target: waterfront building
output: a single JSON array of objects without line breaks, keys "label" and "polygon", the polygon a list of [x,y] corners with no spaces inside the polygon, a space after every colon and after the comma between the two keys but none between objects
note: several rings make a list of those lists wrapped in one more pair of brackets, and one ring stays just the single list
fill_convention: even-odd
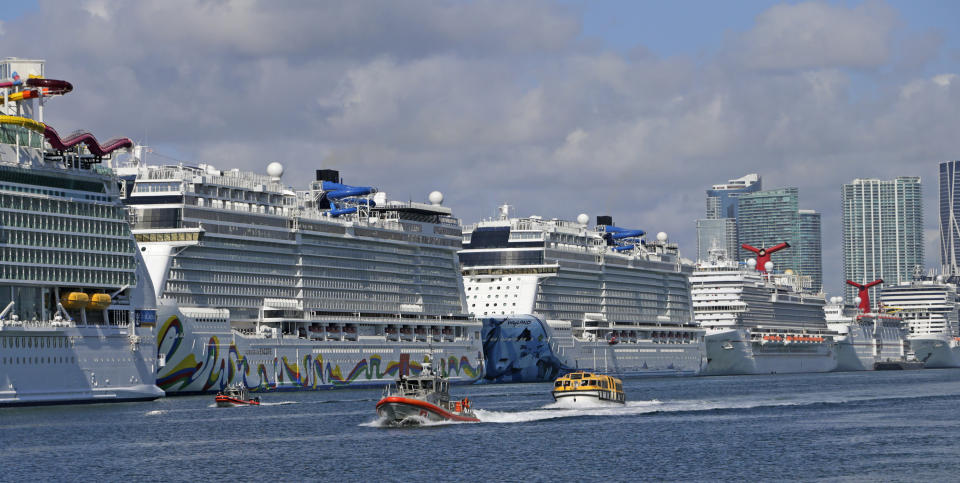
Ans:
[{"label": "waterfront building", "polygon": [[760,190],[762,185],[761,177],[755,173],[751,173],[740,178],[728,180],[726,183],[713,185],[711,189],[706,191],[706,218],[697,220],[698,260],[706,260],[708,252],[712,249],[717,248],[724,249],[729,256],[733,256],[738,253],[738,238],[736,224],[738,209],[738,197],[743,194],[756,192]]},{"label": "waterfront building", "polygon": [[735,219],[731,218],[721,218],[717,219],[698,219],[697,222],[697,260],[707,260],[711,249],[724,249],[726,254],[736,254],[738,250],[736,223]]},{"label": "waterfront building", "polygon": [[823,281],[821,222],[821,215],[817,211],[801,209],[799,213],[799,242],[797,246],[799,254],[799,262],[800,273],[811,277],[812,288],[818,289],[822,287]]},{"label": "waterfront building", "polygon": [[[888,287],[913,280],[915,268],[923,266],[923,227],[921,181],[919,177],[898,177],[893,180],[867,179],[856,179],[842,187],[841,197],[843,210],[842,217],[842,233],[844,273],[845,278],[859,283],[883,278]],[[844,298],[847,304],[852,304],[858,292],[853,286],[845,286]],[[870,297],[876,297],[875,291]]]},{"label": "waterfront building", "polygon": [[940,256],[942,271],[945,275],[955,275],[960,274],[958,269],[960,258],[960,223],[958,223],[958,210],[960,210],[960,178],[957,174],[960,169],[960,161],[946,161],[939,164],[939,220]]},{"label": "waterfront building", "polygon": [[[799,191],[795,186],[741,195],[738,202],[737,230],[740,244],[746,243],[756,247],[769,247],[785,242],[798,249],[780,251],[772,255],[771,260],[774,264],[776,270],[791,270],[799,275],[809,277],[810,281],[809,291],[819,292],[822,286],[822,274],[820,228],[820,214],[810,210],[799,210]],[[740,247],[738,258],[742,260],[755,257],[753,253]]]}]

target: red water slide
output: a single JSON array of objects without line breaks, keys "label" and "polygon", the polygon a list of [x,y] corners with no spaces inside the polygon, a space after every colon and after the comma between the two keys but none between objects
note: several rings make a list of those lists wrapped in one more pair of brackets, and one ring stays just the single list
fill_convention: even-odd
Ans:
[{"label": "red water slide", "polygon": [[61,151],[68,149],[78,144],[83,143],[87,146],[90,153],[96,156],[104,156],[118,149],[125,148],[132,148],[134,144],[132,140],[125,137],[112,139],[101,145],[91,133],[84,131],[80,131],[70,135],[66,139],[62,139],[50,125],[45,125],[44,135],[47,140],[54,149]]}]

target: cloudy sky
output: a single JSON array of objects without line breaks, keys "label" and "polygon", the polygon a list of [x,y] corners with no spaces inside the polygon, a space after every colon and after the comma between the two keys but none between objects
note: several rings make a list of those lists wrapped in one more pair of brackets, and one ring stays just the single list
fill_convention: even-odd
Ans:
[{"label": "cloudy sky", "polygon": [[960,2],[682,2],[382,1],[285,2],[168,0],[164,1],[17,1],[0,11],[0,55],[46,59],[48,77],[73,81],[75,92],[50,104],[46,120],[62,133],[85,127],[102,139],[124,134],[180,161],[263,171],[270,160],[284,163],[288,183],[302,188],[317,168],[338,168],[348,183],[376,185],[394,198],[421,200],[438,188],[465,223],[492,215],[497,205],[508,201],[520,213],[573,219],[578,213],[611,214],[618,225],[668,232],[689,257],[695,254],[695,219],[704,215],[704,192],[710,185],[751,172],[761,173],[766,187],[798,186],[803,207],[823,212],[825,288],[836,295],[843,280],[840,247],[840,185],[858,177],[921,176],[924,184],[928,266],[938,266],[936,195],[937,162],[960,158]]}]

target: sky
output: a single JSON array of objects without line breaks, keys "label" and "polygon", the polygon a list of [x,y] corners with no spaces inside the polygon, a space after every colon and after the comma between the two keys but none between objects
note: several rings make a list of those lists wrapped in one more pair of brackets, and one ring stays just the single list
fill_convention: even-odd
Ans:
[{"label": "sky", "polygon": [[927,266],[939,266],[936,198],[938,162],[960,158],[960,2],[855,1],[826,2],[606,1],[342,1],[170,0],[162,2],[84,0],[11,3],[0,10],[0,55],[45,59],[47,77],[71,80],[75,91],[48,104],[45,120],[61,132],[88,129],[101,139],[127,135],[158,153],[150,162],[204,163],[263,172],[271,160],[285,164],[287,183],[303,189],[317,168],[338,168],[347,183],[376,186],[394,199],[424,200],[437,189],[465,224],[494,215],[497,205],[510,203],[518,214],[575,219],[577,214],[612,215],[616,225],[669,234],[689,258],[696,254],[695,218],[704,217],[706,188],[753,171],[762,175],[765,188],[798,186],[802,208],[822,212],[825,289],[838,295],[842,284],[840,187],[856,178],[921,177],[923,184]]}]

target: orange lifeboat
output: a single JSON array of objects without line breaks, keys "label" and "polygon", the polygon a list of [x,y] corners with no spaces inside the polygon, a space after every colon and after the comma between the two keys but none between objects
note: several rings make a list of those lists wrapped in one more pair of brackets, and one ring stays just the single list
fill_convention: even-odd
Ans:
[{"label": "orange lifeboat", "polygon": [[111,304],[112,300],[109,294],[102,293],[97,293],[90,296],[90,300],[86,305],[86,309],[91,310],[104,310]]},{"label": "orange lifeboat", "polygon": [[89,296],[85,293],[81,292],[71,292],[61,297],[61,303],[64,308],[71,310],[78,310],[85,307],[90,300]]}]

